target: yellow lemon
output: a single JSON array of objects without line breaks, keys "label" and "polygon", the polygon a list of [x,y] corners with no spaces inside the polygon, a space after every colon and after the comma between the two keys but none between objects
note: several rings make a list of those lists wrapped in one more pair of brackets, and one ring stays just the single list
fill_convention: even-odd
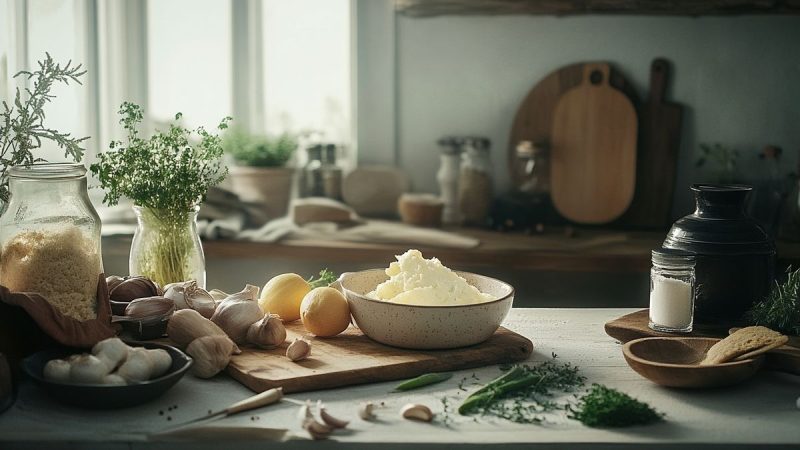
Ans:
[{"label": "yellow lemon", "polygon": [[262,291],[259,300],[259,305],[263,313],[278,314],[284,322],[290,322],[300,318],[300,306],[304,297],[311,289],[308,283],[299,275],[292,273],[286,273],[274,277],[267,282]]},{"label": "yellow lemon", "polygon": [[319,337],[328,337],[337,335],[346,329],[350,322],[350,310],[347,301],[341,292],[333,288],[327,287],[320,287],[312,290],[306,294],[302,301],[300,308],[301,319],[306,330]]}]

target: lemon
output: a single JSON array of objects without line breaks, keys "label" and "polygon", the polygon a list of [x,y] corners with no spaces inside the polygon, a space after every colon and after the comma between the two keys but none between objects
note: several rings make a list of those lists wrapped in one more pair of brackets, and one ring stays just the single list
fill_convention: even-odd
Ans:
[{"label": "lemon", "polygon": [[311,289],[310,284],[299,275],[292,273],[286,273],[274,277],[267,282],[262,291],[258,302],[261,309],[265,314],[269,313],[279,315],[284,322],[290,322],[300,318],[300,306],[304,297]]},{"label": "lemon", "polygon": [[350,310],[347,301],[341,292],[333,288],[327,287],[320,287],[312,290],[305,295],[300,306],[300,313],[304,327],[311,333],[320,337],[328,337],[337,335],[346,329],[350,323]]}]

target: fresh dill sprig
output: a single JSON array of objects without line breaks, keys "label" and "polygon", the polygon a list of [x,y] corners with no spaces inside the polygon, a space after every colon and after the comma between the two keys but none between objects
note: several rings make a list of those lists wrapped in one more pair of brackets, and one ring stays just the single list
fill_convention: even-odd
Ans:
[{"label": "fresh dill sprig", "polygon": [[47,52],[46,58],[38,63],[39,69],[32,72],[22,71],[14,75],[14,78],[23,77],[33,81],[33,88],[16,89],[13,106],[3,100],[0,122],[0,200],[8,201],[8,168],[15,165],[28,165],[45,160],[34,156],[34,150],[40,148],[45,140],[53,142],[65,152],[65,157],[69,157],[79,163],[85,151],[81,144],[89,137],[75,138],[69,133],[60,132],[44,125],[46,104],[51,102],[56,97],[49,92],[55,83],[67,85],[73,82],[82,85],[80,79],[86,72],[81,65],[73,66],[70,60],[63,66],[55,62]]},{"label": "fresh dill sprig", "polygon": [[331,271],[326,268],[320,271],[317,278],[311,277],[307,280],[306,280],[311,287],[311,288],[324,287],[328,286],[333,283],[337,280],[337,276]]},{"label": "fresh dill sprig", "polygon": [[783,333],[794,335],[800,335],[800,279],[800,269],[794,271],[790,268],[787,272],[787,280],[783,283],[775,282],[775,284],[765,299],[755,304],[745,316],[747,321],[754,325],[761,325]]},{"label": "fresh dill sprig", "polygon": [[566,409],[570,413],[569,418],[575,419],[590,427],[620,427],[649,424],[663,419],[663,415],[645,403],[635,399],[626,394],[611,388],[598,384],[593,384],[588,392],[579,398],[576,405],[568,405]]}]

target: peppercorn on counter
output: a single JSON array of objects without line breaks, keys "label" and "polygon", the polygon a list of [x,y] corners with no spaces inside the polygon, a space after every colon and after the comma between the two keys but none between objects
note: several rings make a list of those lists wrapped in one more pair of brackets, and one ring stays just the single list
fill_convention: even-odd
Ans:
[{"label": "peppercorn on counter", "polygon": [[[664,419],[647,425],[624,428],[593,428],[568,417],[569,411],[556,411],[545,414],[545,422],[524,424],[487,415],[460,415],[457,410],[468,396],[504,373],[497,366],[454,372],[452,377],[407,391],[397,391],[398,381],[287,395],[281,402],[210,422],[201,421],[185,429],[175,427],[248,397],[254,394],[223,374],[207,380],[186,377],[160,399],[137,407],[111,411],[84,410],[57,404],[29,382],[21,384],[16,404],[0,416],[0,448],[76,448],[119,449],[175,448],[184,449],[239,448],[405,448],[412,444],[444,449],[460,444],[514,448],[617,448],[622,445],[634,445],[638,448],[752,448],[755,444],[787,449],[800,444],[800,412],[794,404],[800,392],[800,377],[763,371],[744,384],[725,389],[705,390],[679,390],[662,388],[642,378],[625,364],[619,344],[604,334],[603,323],[632,311],[623,309],[514,309],[503,325],[533,340],[535,349],[528,364],[552,363],[576,365],[586,380],[582,389],[572,394],[557,394],[553,401],[578,404],[577,395],[585,395],[595,382],[624,393],[649,406]],[[349,423],[345,429],[331,433],[326,440],[312,441],[298,418],[299,403],[322,401],[327,414]],[[434,414],[431,423],[409,417],[427,417],[422,404]],[[609,395],[606,391],[595,389],[593,395]],[[364,409],[365,403],[371,403],[369,416]]]}]

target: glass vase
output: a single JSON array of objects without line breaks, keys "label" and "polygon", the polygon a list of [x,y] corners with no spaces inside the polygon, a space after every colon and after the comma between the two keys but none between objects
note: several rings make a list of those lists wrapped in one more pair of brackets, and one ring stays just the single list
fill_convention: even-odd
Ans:
[{"label": "glass vase", "polygon": [[191,280],[196,280],[198,286],[205,288],[206,280],[205,261],[202,247],[197,230],[196,222],[199,206],[190,211],[175,211],[134,206],[138,225],[133,238],[129,261],[130,275],[139,275],[147,277],[163,286],[170,283]]}]

